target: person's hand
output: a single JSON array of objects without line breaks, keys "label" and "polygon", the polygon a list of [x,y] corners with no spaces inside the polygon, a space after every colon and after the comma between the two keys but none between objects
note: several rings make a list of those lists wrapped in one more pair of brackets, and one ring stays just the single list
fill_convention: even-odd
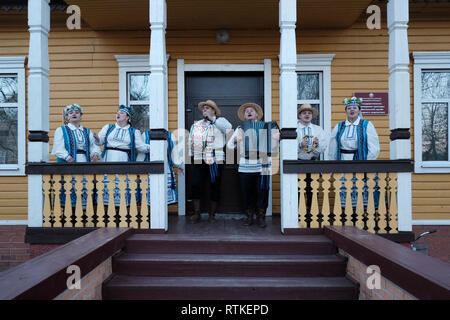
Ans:
[{"label": "person's hand", "polygon": [[99,136],[95,133],[93,133],[93,136],[97,142],[100,142]]},{"label": "person's hand", "polygon": [[307,140],[303,140],[301,144],[301,145],[303,148],[307,148],[309,144]]},{"label": "person's hand", "polygon": [[183,175],[184,174],[184,170],[180,167],[178,167],[178,175]]},{"label": "person's hand", "polygon": [[73,158],[70,156],[69,156],[66,161],[69,163],[73,163],[74,162],[74,158]]},{"label": "person's hand", "polygon": [[91,153],[90,158],[92,162],[97,162],[99,159],[99,155],[97,154],[92,154]]},{"label": "person's hand", "polygon": [[314,143],[318,146],[319,144],[319,140],[316,136],[314,139]]}]

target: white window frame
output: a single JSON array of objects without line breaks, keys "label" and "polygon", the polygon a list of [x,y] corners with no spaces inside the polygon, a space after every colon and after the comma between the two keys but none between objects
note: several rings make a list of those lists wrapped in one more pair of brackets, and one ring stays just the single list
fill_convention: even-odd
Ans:
[{"label": "white window frame", "polygon": [[[450,51],[446,52],[413,52],[414,64],[414,155],[415,173],[450,173],[450,159],[447,161],[422,161],[422,87],[422,71],[437,71],[450,70]],[[450,120],[450,109],[449,111],[449,122]],[[450,125],[449,127],[449,134],[450,132]]]},{"label": "white window frame", "polygon": [[[321,118],[321,123],[325,132],[330,136],[331,134],[331,67],[331,63],[335,56],[335,54],[297,54],[296,72],[298,73],[317,72],[321,74],[318,81],[322,80],[320,84],[321,90],[321,110],[319,111]],[[324,151],[324,159],[328,161],[328,152]]]},{"label": "white window frame", "polygon": [[25,110],[26,106],[25,70],[25,56],[12,56],[10,57],[0,57],[0,75],[5,74],[16,74],[18,81],[18,100],[17,104],[18,130],[17,136],[18,152],[18,164],[0,164],[0,176],[25,176],[26,148],[26,136],[25,132],[26,128]]},{"label": "white window frame", "polygon": [[119,66],[119,104],[128,105],[128,90],[127,86],[129,73],[150,73],[149,55],[114,55],[117,61]]}]

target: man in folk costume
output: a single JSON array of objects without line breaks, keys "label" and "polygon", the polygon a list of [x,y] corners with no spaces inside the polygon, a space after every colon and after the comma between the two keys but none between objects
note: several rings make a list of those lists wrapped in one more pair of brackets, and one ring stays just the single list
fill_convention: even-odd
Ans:
[{"label": "man in folk costume", "polygon": [[[66,125],[57,128],[55,132],[52,153],[57,158],[57,162],[62,163],[89,162],[94,162],[98,161],[101,153],[100,149],[95,143],[94,135],[91,130],[82,126],[81,122],[83,111],[82,107],[77,104],[72,104],[65,107],[63,112],[64,124]],[[87,190],[85,186],[87,181],[83,178],[82,204],[84,209],[86,207],[87,199]],[[71,199],[72,207],[76,206],[75,180],[73,175],[72,178],[72,186]],[[60,197],[61,205],[65,206],[65,192],[63,187],[60,192]],[[64,181],[68,183],[70,181]]]},{"label": "man in folk costume", "polygon": [[[353,97],[344,99],[345,108],[347,119],[343,122],[338,123],[333,130],[331,134],[331,138],[329,148],[329,156],[330,160],[376,160],[380,151],[379,139],[375,128],[371,122],[362,118],[361,113],[361,105],[363,100],[361,98]],[[352,190],[352,206],[356,207],[357,195],[355,181]],[[364,187],[363,199],[364,205],[367,206],[368,195],[366,181]],[[341,206],[345,207],[345,187],[341,188]],[[378,194],[376,191],[374,194],[376,208],[378,205]],[[342,177],[342,184],[344,185],[344,178]],[[354,174],[354,181],[356,179]]]},{"label": "man in folk costume", "polygon": [[193,160],[192,197],[194,208],[194,214],[191,218],[191,223],[196,223],[200,221],[200,200],[205,180],[209,181],[211,186],[210,193],[209,221],[214,222],[218,203],[220,199],[220,189],[221,179],[225,156],[223,149],[226,139],[226,132],[232,128],[231,124],[228,120],[221,116],[221,112],[214,101],[208,100],[198,104],[198,108],[202,111],[203,118],[197,121],[191,126],[189,138],[189,153]]},{"label": "man in folk costume", "polygon": [[240,180],[242,200],[246,217],[243,225],[253,225],[253,215],[256,213],[257,223],[262,228],[266,227],[265,217],[268,204],[268,198],[270,186],[271,162],[271,154],[272,150],[277,148],[279,137],[279,131],[275,122],[266,122],[260,121],[263,117],[263,110],[258,104],[252,103],[245,103],[238,110],[238,117],[243,123],[235,131],[228,142],[227,147],[232,149],[239,145],[240,160],[238,169]]},{"label": "man in folk costume", "polygon": [[[319,160],[320,155],[324,152],[328,145],[329,140],[328,136],[323,129],[319,126],[311,123],[312,120],[317,117],[318,111],[309,104],[303,104],[297,111],[298,119],[297,130],[298,152],[298,160]],[[312,201],[311,178],[311,174],[307,172],[306,177],[306,206],[308,210],[310,210]]]},{"label": "man in folk costume", "polygon": [[311,123],[312,120],[317,117],[318,111],[309,104],[304,104],[297,110],[298,120],[297,129],[298,151],[298,160],[318,160],[322,152],[324,152],[328,145],[328,137],[324,130],[319,126]]}]

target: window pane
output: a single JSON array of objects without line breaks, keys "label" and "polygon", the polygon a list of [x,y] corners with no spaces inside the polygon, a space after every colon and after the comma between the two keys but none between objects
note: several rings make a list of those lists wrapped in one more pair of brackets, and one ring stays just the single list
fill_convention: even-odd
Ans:
[{"label": "window pane", "polygon": [[17,108],[0,108],[0,164],[18,164],[18,141],[17,137],[18,131],[17,124],[18,126],[18,113]]},{"label": "window pane", "polygon": [[422,103],[422,157],[423,161],[448,161],[448,103]]},{"label": "window pane", "polygon": [[320,99],[319,90],[319,74],[301,74],[301,73],[297,75],[297,94],[298,92],[297,100],[316,100]]},{"label": "window pane", "polygon": [[149,106],[147,105],[133,105],[131,106],[132,110],[131,122],[133,127],[140,130],[141,132],[150,130],[149,129]]},{"label": "window pane", "polygon": [[450,72],[422,72],[422,99],[433,99],[450,98]]},{"label": "window pane", "polygon": [[130,79],[129,88],[129,94],[130,92],[129,100],[132,101],[145,101],[149,100],[149,92],[148,87],[149,75],[147,74],[131,74],[129,78]]},{"label": "window pane", "polygon": [[16,103],[18,100],[17,77],[13,76],[0,76],[0,103]]}]

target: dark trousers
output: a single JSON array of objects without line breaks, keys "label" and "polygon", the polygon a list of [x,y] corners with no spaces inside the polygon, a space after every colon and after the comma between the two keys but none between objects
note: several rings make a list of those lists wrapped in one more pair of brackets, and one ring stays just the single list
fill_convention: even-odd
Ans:
[{"label": "dark trousers", "polygon": [[194,164],[192,174],[192,182],[191,199],[200,199],[203,192],[205,183],[210,185],[210,200],[212,201],[219,202],[220,198],[220,188],[223,168],[223,164],[218,164],[219,175],[215,177],[215,181],[213,184],[211,181],[210,169],[209,165],[203,163],[201,164]]},{"label": "dark trousers", "polygon": [[242,201],[244,210],[260,208],[261,209],[267,209],[268,204],[268,200],[269,190],[261,190],[259,187],[261,183],[261,177],[260,173],[239,173],[241,189]]}]

